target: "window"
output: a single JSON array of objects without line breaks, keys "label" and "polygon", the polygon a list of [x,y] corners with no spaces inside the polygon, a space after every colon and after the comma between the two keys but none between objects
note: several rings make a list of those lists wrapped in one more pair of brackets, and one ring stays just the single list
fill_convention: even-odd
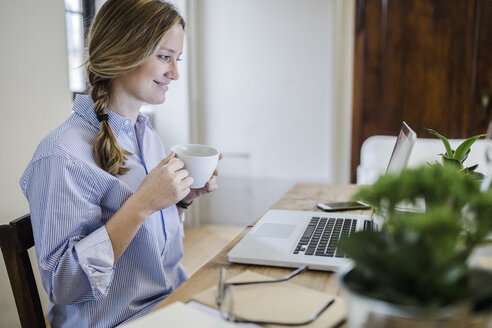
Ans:
[{"label": "window", "polygon": [[70,90],[74,93],[82,93],[86,92],[87,88],[84,65],[85,57],[85,41],[87,37],[89,29],[96,11],[101,7],[105,0],[65,0],[65,11],[68,53],[69,79]]},{"label": "window", "polygon": [[70,90],[75,93],[83,92],[86,90],[84,70],[84,33],[83,22],[84,18],[82,6],[82,0],[65,0],[65,11],[67,40],[68,54],[69,76],[69,80]]}]

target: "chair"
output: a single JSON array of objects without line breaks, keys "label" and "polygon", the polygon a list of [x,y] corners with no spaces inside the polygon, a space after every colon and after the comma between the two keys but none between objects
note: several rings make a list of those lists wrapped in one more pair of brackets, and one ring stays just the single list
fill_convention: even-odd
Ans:
[{"label": "chair", "polygon": [[34,241],[30,215],[28,214],[6,224],[0,226],[0,244],[9,277],[22,327],[46,327],[42,308],[33,272],[28,253],[28,249],[34,246]]},{"label": "chair", "polygon": [[[372,136],[365,140],[361,148],[360,164],[357,168],[357,184],[373,184],[380,176],[385,173],[396,140],[396,136],[389,136],[377,135]],[[408,162],[408,168],[417,167],[426,163],[442,162],[439,154],[445,152],[443,142],[437,138],[417,138]],[[486,141],[483,139],[479,139],[472,145],[469,157],[466,159],[465,166],[470,166],[478,163],[477,172],[482,172],[486,168],[485,153]],[[450,145],[454,150],[466,139],[449,139]]]}]

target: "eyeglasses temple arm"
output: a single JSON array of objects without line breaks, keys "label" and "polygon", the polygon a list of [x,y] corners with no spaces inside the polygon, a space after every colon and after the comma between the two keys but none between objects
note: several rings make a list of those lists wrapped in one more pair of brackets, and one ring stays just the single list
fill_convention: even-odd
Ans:
[{"label": "eyeglasses temple arm", "polygon": [[248,282],[246,282],[226,283],[226,285],[240,286],[245,285],[259,284],[270,283],[276,283],[286,281],[290,279],[300,273],[306,269],[307,269],[307,266],[302,266],[297,269],[291,273],[282,278],[275,280],[252,281]]}]

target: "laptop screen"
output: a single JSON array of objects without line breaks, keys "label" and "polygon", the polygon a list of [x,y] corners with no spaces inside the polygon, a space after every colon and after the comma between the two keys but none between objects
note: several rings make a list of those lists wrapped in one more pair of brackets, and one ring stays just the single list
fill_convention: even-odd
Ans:
[{"label": "laptop screen", "polygon": [[[417,137],[416,133],[405,123],[407,122],[402,122],[399,134],[397,137],[394,148],[387,167],[386,173],[391,173],[395,174],[399,172],[407,166],[407,163]],[[370,220],[374,220],[381,224],[385,221],[384,216],[376,215],[373,207],[370,216]],[[412,209],[412,204],[398,204],[398,207],[402,210],[407,210]]]},{"label": "laptop screen", "polygon": [[415,132],[404,122],[403,122],[398,136],[387,168],[386,173],[397,173],[406,167],[407,163],[417,136]]}]

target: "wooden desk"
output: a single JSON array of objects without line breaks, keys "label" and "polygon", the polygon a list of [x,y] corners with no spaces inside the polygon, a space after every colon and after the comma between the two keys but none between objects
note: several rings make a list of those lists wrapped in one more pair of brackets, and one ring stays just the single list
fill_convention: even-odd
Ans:
[{"label": "wooden desk", "polygon": [[[292,271],[292,269],[230,263],[227,260],[227,254],[230,250],[247,232],[259,218],[258,218],[241,233],[214,257],[160,304],[155,308],[158,309],[177,301],[187,302],[196,294],[217,284],[220,268],[224,266],[227,270],[227,276],[231,277],[241,273],[246,270],[250,270],[276,278],[280,278]],[[350,199],[351,195],[357,190],[358,186],[354,185],[335,185],[302,183],[298,183],[279,200],[269,208],[272,209],[284,209],[314,211],[319,211],[316,206],[317,202],[344,201]],[[307,271],[294,278],[291,282],[315,289],[328,292],[334,295],[339,295],[339,288],[333,273],[318,271]],[[361,211],[359,210],[352,213],[368,213],[368,211]]]}]

